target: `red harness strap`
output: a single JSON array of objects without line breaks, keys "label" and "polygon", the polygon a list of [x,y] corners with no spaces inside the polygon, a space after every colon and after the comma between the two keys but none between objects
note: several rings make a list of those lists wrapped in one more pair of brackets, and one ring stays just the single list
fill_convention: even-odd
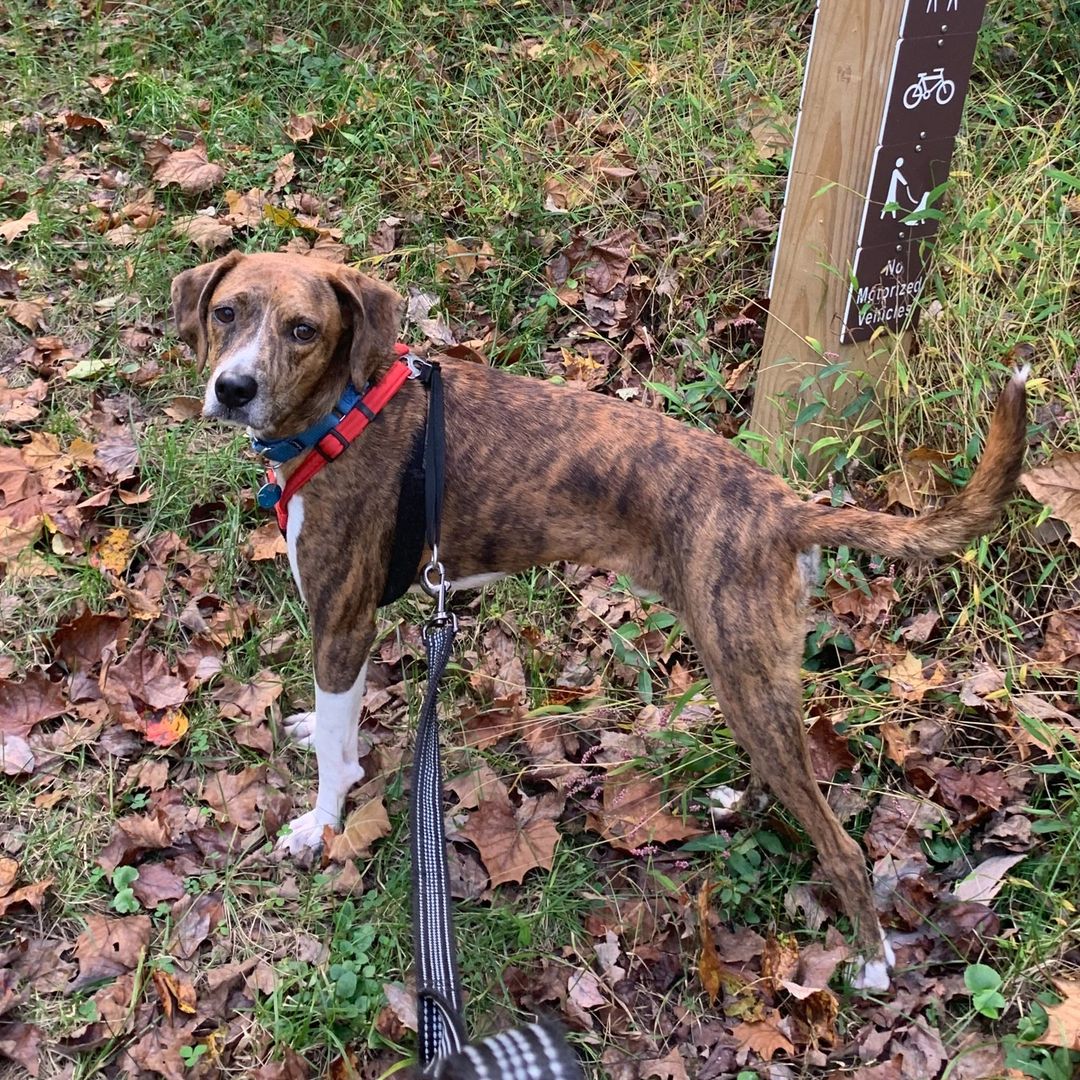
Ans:
[{"label": "red harness strap", "polygon": [[[274,508],[281,531],[285,534],[288,519],[287,506],[290,499],[326,465],[340,455],[362,432],[398,391],[412,373],[411,367],[400,359],[394,362],[381,380],[313,447],[288,479]],[[399,343],[394,349],[399,356],[408,354],[408,347]],[[273,469],[267,469],[268,484],[276,485],[277,481]]]}]

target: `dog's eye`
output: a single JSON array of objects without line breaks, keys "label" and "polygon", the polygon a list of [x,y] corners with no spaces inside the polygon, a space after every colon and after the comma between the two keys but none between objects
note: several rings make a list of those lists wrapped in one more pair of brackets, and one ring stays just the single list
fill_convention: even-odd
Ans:
[{"label": "dog's eye", "polygon": [[301,323],[294,327],[292,332],[295,339],[301,342],[309,342],[315,337],[317,332],[315,328],[308,324]]},{"label": "dog's eye", "polygon": [[214,317],[219,323],[228,324],[233,322],[235,318],[235,312],[233,308],[228,306],[220,306],[214,309]]}]

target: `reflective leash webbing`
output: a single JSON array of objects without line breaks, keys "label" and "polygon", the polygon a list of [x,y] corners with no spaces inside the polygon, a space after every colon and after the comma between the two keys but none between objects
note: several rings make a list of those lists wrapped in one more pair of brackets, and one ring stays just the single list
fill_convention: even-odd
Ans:
[{"label": "reflective leash webbing", "polygon": [[426,364],[421,380],[429,392],[425,455],[426,539],[432,555],[420,578],[423,589],[436,600],[436,611],[423,629],[428,661],[428,681],[418,723],[410,803],[413,932],[418,1006],[418,1057],[423,1076],[439,1080],[584,1080],[579,1061],[556,1027],[537,1023],[499,1033],[478,1042],[467,1042],[463,1014],[463,998],[457,962],[446,851],[437,704],[439,684],[451,655],[457,628],[457,618],[445,608],[449,584],[438,556],[445,466],[445,426],[441,372],[437,364]]},{"label": "reflective leash webbing", "polygon": [[425,1070],[438,1058],[458,1052],[463,1044],[462,1001],[450,907],[450,894],[443,820],[441,771],[437,709],[438,684],[451,654],[457,623],[448,618],[440,625],[432,621],[425,629],[428,664],[428,683],[419,721],[414,759],[410,813],[413,884],[413,930],[417,978],[419,1051],[420,1063]]}]

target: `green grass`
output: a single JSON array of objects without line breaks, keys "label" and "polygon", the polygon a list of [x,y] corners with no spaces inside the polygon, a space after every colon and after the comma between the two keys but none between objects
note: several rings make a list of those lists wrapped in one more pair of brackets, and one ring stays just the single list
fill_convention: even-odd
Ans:
[{"label": "green grass", "polygon": [[[651,352],[622,350],[611,384],[730,437],[746,422],[754,383],[732,378],[759,350],[760,333],[728,322],[766,290],[772,242],[750,215],[779,216],[788,156],[762,148],[761,123],[791,130],[813,5],[806,0],[759,0],[735,5],[633,1],[565,6],[470,0],[359,5],[174,3],[107,5],[11,0],[0,18],[0,92],[7,103],[0,154],[0,222],[36,209],[40,222],[0,251],[0,264],[20,270],[22,298],[46,300],[46,331],[86,358],[117,360],[116,370],[79,382],[55,376],[35,429],[88,439],[87,409],[108,401],[138,429],[143,504],[110,503],[84,526],[91,545],[108,528],[128,528],[137,541],[129,585],[154,537],[173,531],[214,564],[207,593],[256,603],[257,623],[225,652],[223,675],[247,681],[269,666],[284,679],[283,710],[311,704],[306,619],[282,561],[252,563],[242,547],[262,518],[246,495],[260,479],[239,435],[163,414],[176,395],[201,395],[201,377],[178,351],[167,317],[169,279],[202,257],[172,226],[197,210],[225,213],[224,188],[268,190],[281,157],[295,154],[291,193],[316,199],[321,225],[339,229],[356,265],[418,291],[435,292],[459,341],[480,339],[490,362],[542,377],[561,372],[550,352],[604,341],[551,287],[545,268],[582,231],[598,237],[629,226],[649,245],[634,267],[648,279],[640,316]],[[1079,449],[1076,341],[1080,240],[1078,24],[1066,0],[1029,0],[989,10],[953,168],[955,184],[943,225],[917,351],[887,381],[873,469],[858,461],[872,447],[839,446],[833,482],[869,505],[880,494],[872,479],[919,445],[945,449],[955,481],[969,477],[982,445],[989,395],[1019,357],[1035,365],[1032,461]],[[707,881],[723,923],[823,941],[784,900],[815,873],[812,850],[790,819],[776,809],[694,850],[624,857],[585,829],[585,793],[567,810],[553,870],[456,906],[471,1024],[486,1032],[522,1011],[502,973],[595,966],[589,915],[645,904],[681,950],[682,975],[662,990],[635,984],[624,1003],[575,1039],[594,1069],[608,1046],[637,1031],[664,1053],[675,1017],[715,1018],[697,980],[692,898]],[[819,602],[806,659],[809,710],[842,718],[860,763],[852,782],[871,802],[848,823],[861,835],[878,796],[908,784],[883,751],[883,725],[947,719],[950,762],[979,757],[1023,770],[1038,842],[993,903],[1002,928],[982,954],[935,959],[931,976],[956,978],[980,961],[1001,975],[1002,1017],[982,1016],[963,992],[926,1015],[950,1048],[974,1034],[1007,1046],[1011,1065],[1044,1080],[1065,1080],[1076,1061],[1025,1041],[1038,1032],[1052,976],[1077,978],[1080,794],[1075,738],[1050,758],[1021,761],[994,713],[964,706],[952,684],[916,703],[891,696],[880,658],[855,650],[850,630]],[[254,853],[187,878],[191,895],[222,894],[222,926],[189,966],[197,983],[225,963],[265,962],[278,983],[255,998],[243,1044],[222,1069],[235,1076],[294,1047],[319,1070],[348,1053],[379,1076],[411,1043],[380,1020],[383,982],[403,982],[411,966],[402,784],[388,781],[393,832],[360,867],[365,890],[345,908],[328,871],[301,872]],[[691,648],[662,607],[646,599],[637,618],[578,622],[582,587],[570,569],[526,573],[468,600],[450,694],[456,706],[473,700],[467,677],[492,626],[505,627],[523,661],[532,724],[538,723],[572,649],[602,691],[566,706],[560,722],[583,754],[608,729],[632,743],[644,704],[685,707],[690,720],[645,732],[627,753],[637,769],[659,778],[675,806],[700,806],[714,784],[743,781],[746,770],[704,684],[697,697],[672,687],[675,663],[702,678]],[[1006,672],[1010,688],[1075,702],[1077,673],[1028,665],[1050,612],[1076,606],[1077,549],[1038,525],[1041,507],[1021,496],[999,532],[951,563],[899,570],[882,640],[903,648],[902,620],[933,608],[942,616],[937,637],[914,650],[962,676],[983,660]],[[13,916],[17,934],[73,942],[91,913],[114,913],[115,887],[95,862],[117,819],[146,798],[121,783],[129,763],[88,741],[65,748],[52,776],[0,786],[0,821],[26,882],[56,877],[41,912]],[[37,549],[55,575],[2,579],[0,659],[18,673],[53,662],[49,636],[83,603],[95,612],[123,609],[108,578],[45,540]],[[190,808],[207,773],[265,760],[237,743],[212,698],[215,681],[186,704],[191,732],[164,760]],[[162,135],[185,143],[200,134],[226,181],[201,197],[153,187],[144,151]],[[42,1075],[56,1075],[65,1061],[55,1043],[87,1023],[87,997],[31,993],[17,1015],[48,1033]],[[529,794],[544,788],[518,744],[468,751],[453,708],[447,722],[454,770],[485,762]],[[414,704],[423,673],[410,634],[426,607],[411,597],[384,615],[382,639],[404,642],[404,701]],[[490,244],[492,267],[458,283],[439,273],[447,238]],[[189,597],[170,577],[153,641],[174,658],[191,636],[179,616]],[[34,336],[0,313],[0,373],[19,386],[33,374],[17,357]],[[118,248],[103,234],[125,205],[146,200],[161,219]],[[315,782],[312,756],[288,749],[272,760],[299,805]],[[113,1069],[128,1035],[74,1053],[79,1078]],[[236,236],[242,250],[273,250],[305,234],[266,222]],[[291,114],[347,118],[338,130],[296,145],[285,131]],[[935,871],[978,847],[979,830],[927,841]],[[827,573],[856,580],[892,569],[843,552],[826,554]],[[169,916],[157,912],[144,970],[168,969]],[[844,993],[838,1031],[847,1039],[866,1022],[867,1003]],[[387,256],[365,242],[386,217],[400,218],[398,246]],[[632,182],[602,182],[590,169],[593,161],[634,169]],[[60,110],[101,118],[105,130],[65,131]],[[363,957],[372,986],[338,988],[344,969]],[[210,529],[191,530],[191,508],[218,502]],[[308,937],[327,944],[327,959],[297,958]],[[122,332],[149,331],[149,349],[133,351]],[[161,368],[152,382],[130,379],[148,359]],[[12,425],[0,445],[21,445],[28,430]],[[551,191],[566,193],[566,212],[549,210]],[[82,467],[86,496],[102,483]],[[87,80],[114,77],[105,95]],[[210,1043],[201,1028],[188,1053]]]}]

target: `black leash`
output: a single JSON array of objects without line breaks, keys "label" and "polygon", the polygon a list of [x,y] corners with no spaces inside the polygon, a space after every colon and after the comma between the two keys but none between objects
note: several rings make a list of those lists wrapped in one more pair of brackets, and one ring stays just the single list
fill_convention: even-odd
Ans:
[{"label": "black leash", "polygon": [[418,722],[410,804],[413,932],[418,1006],[418,1057],[423,1077],[449,1080],[584,1080],[580,1063],[556,1026],[533,1024],[503,1032],[478,1042],[468,1043],[463,1016],[463,1001],[453,927],[445,835],[437,702],[440,681],[449,660],[458,626],[456,618],[446,607],[449,584],[439,554],[445,459],[445,428],[443,386],[439,364],[407,359],[421,368],[419,378],[429,393],[424,453],[425,531],[431,557],[420,578],[424,590],[436,600],[436,610],[423,630],[428,662],[428,682]]}]

